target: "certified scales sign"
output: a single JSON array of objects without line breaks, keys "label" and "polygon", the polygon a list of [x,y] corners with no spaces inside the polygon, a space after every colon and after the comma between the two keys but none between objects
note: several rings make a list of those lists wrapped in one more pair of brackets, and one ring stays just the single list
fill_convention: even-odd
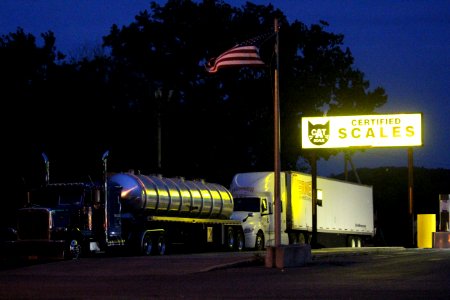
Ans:
[{"label": "certified scales sign", "polygon": [[391,114],[346,116],[324,117],[306,117],[302,118],[301,127],[302,140],[302,149],[321,148],[371,147],[389,147],[418,146],[422,145],[422,113],[411,113],[409,114]]}]

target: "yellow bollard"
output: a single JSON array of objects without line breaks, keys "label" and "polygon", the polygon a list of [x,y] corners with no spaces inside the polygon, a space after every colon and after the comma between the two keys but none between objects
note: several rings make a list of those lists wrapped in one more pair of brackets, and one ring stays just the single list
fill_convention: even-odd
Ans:
[{"label": "yellow bollard", "polygon": [[433,232],[436,232],[436,214],[417,214],[417,248],[433,248]]}]

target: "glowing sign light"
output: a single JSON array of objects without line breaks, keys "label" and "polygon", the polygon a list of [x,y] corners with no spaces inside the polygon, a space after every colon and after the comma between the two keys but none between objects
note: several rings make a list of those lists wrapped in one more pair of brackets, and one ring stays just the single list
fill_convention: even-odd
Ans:
[{"label": "glowing sign light", "polygon": [[301,140],[303,149],[318,148],[335,148],[358,147],[386,147],[409,146],[422,146],[422,113],[410,114],[391,114],[346,116],[326,117],[306,117],[302,118],[301,127]]}]

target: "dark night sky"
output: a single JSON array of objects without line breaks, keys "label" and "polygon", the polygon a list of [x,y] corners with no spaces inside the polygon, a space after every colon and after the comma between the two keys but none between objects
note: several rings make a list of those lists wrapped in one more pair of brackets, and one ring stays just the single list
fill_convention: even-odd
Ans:
[{"label": "dark night sky", "polygon": [[[370,89],[380,86],[386,89],[388,96],[388,104],[378,111],[384,113],[422,112],[424,120],[424,147],[414,148],[414,164],[421,167],[450,169],[450,94],[448,90],[450,83],[450,0],[417,0],[407,1],[377,0],[309,1],[295,0],[272,1],[256,0],[250,2],[266,5],[270,3],[284,12],[290,22],[298,20],[308,25],[324,20],[330,24],[326,31],[344,34],[344,47],[349,47],[355,58],[355,66],[363,72],[371,84]],[[83,47],[91,48],[101,44],[101,37],[107,35],[112,24],[127,25],[134,21],[134,16],[149,7],[150,0],[1,0],[0,5],[0,35],[6,35],[16,31],[17,27],[22,27],[26,33],[32,33],[41,44],[40,34],[50,30],[55,33],[57,49],[70,56],[80,52]],[[355,167],[407,166],[407,149],[373,149],[354,156]],[[319,175],[343,172],[343,158],[339,156],[326,162],[319,161]],[[242,6],[246,1],[224,1],[234,6]],[[164,4],[165,0],[155,1]]]}]

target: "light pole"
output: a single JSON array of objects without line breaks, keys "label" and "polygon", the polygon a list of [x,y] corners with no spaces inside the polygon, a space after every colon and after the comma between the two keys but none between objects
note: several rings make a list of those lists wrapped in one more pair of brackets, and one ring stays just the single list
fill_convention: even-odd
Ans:
[{"label": "light pole", "polygon": [[162,92],[161,88],[158,88],[155,92],[156,105],[157,109],[157,168],[158,172],[161,172],[162,165],[161,142],[161,104]]},{"label": "light pole", "polygon": [[276,61],[274,85],[274,153],[274,185],[275,207],[275,246],[280,248],[281,242],[281,201],[280,196],[281,192],[280,185],[280,171],[281,167],[280,158],[280,120],[279,87],[279,80],[278,76],[279,68],[279,57],[278,53],[279,49],[278,30],[279,32],[278,24],[278,20],[275,18],[274,25],[276,36],[275,50],[276,56]]},{"label": "light pole", "polygon": [[108,196],[108,181],[107,166],[107,162],[109,154],[109,150],[105,151],[102,157],[103,167],[103,176],[104,200],[104,214],[105,238],[106,244],[108,241],[108,232],[109,224],[107,220],[108,220],[108,209],[109,205]]},{"label": "light pole", "polygon": [[[162,111],[163,105],[162,100],[164,95],[162,89],[163,88],[158,88],[155,92],[156,107],[157,111],[157,117],[156,115],[157,121],[157,167],[158,173],[161,173],[162,169],[162,115]],[[174,90],[170,90],[167,92],[167,96],[166,101],[170,101],[173,95]]]}]

